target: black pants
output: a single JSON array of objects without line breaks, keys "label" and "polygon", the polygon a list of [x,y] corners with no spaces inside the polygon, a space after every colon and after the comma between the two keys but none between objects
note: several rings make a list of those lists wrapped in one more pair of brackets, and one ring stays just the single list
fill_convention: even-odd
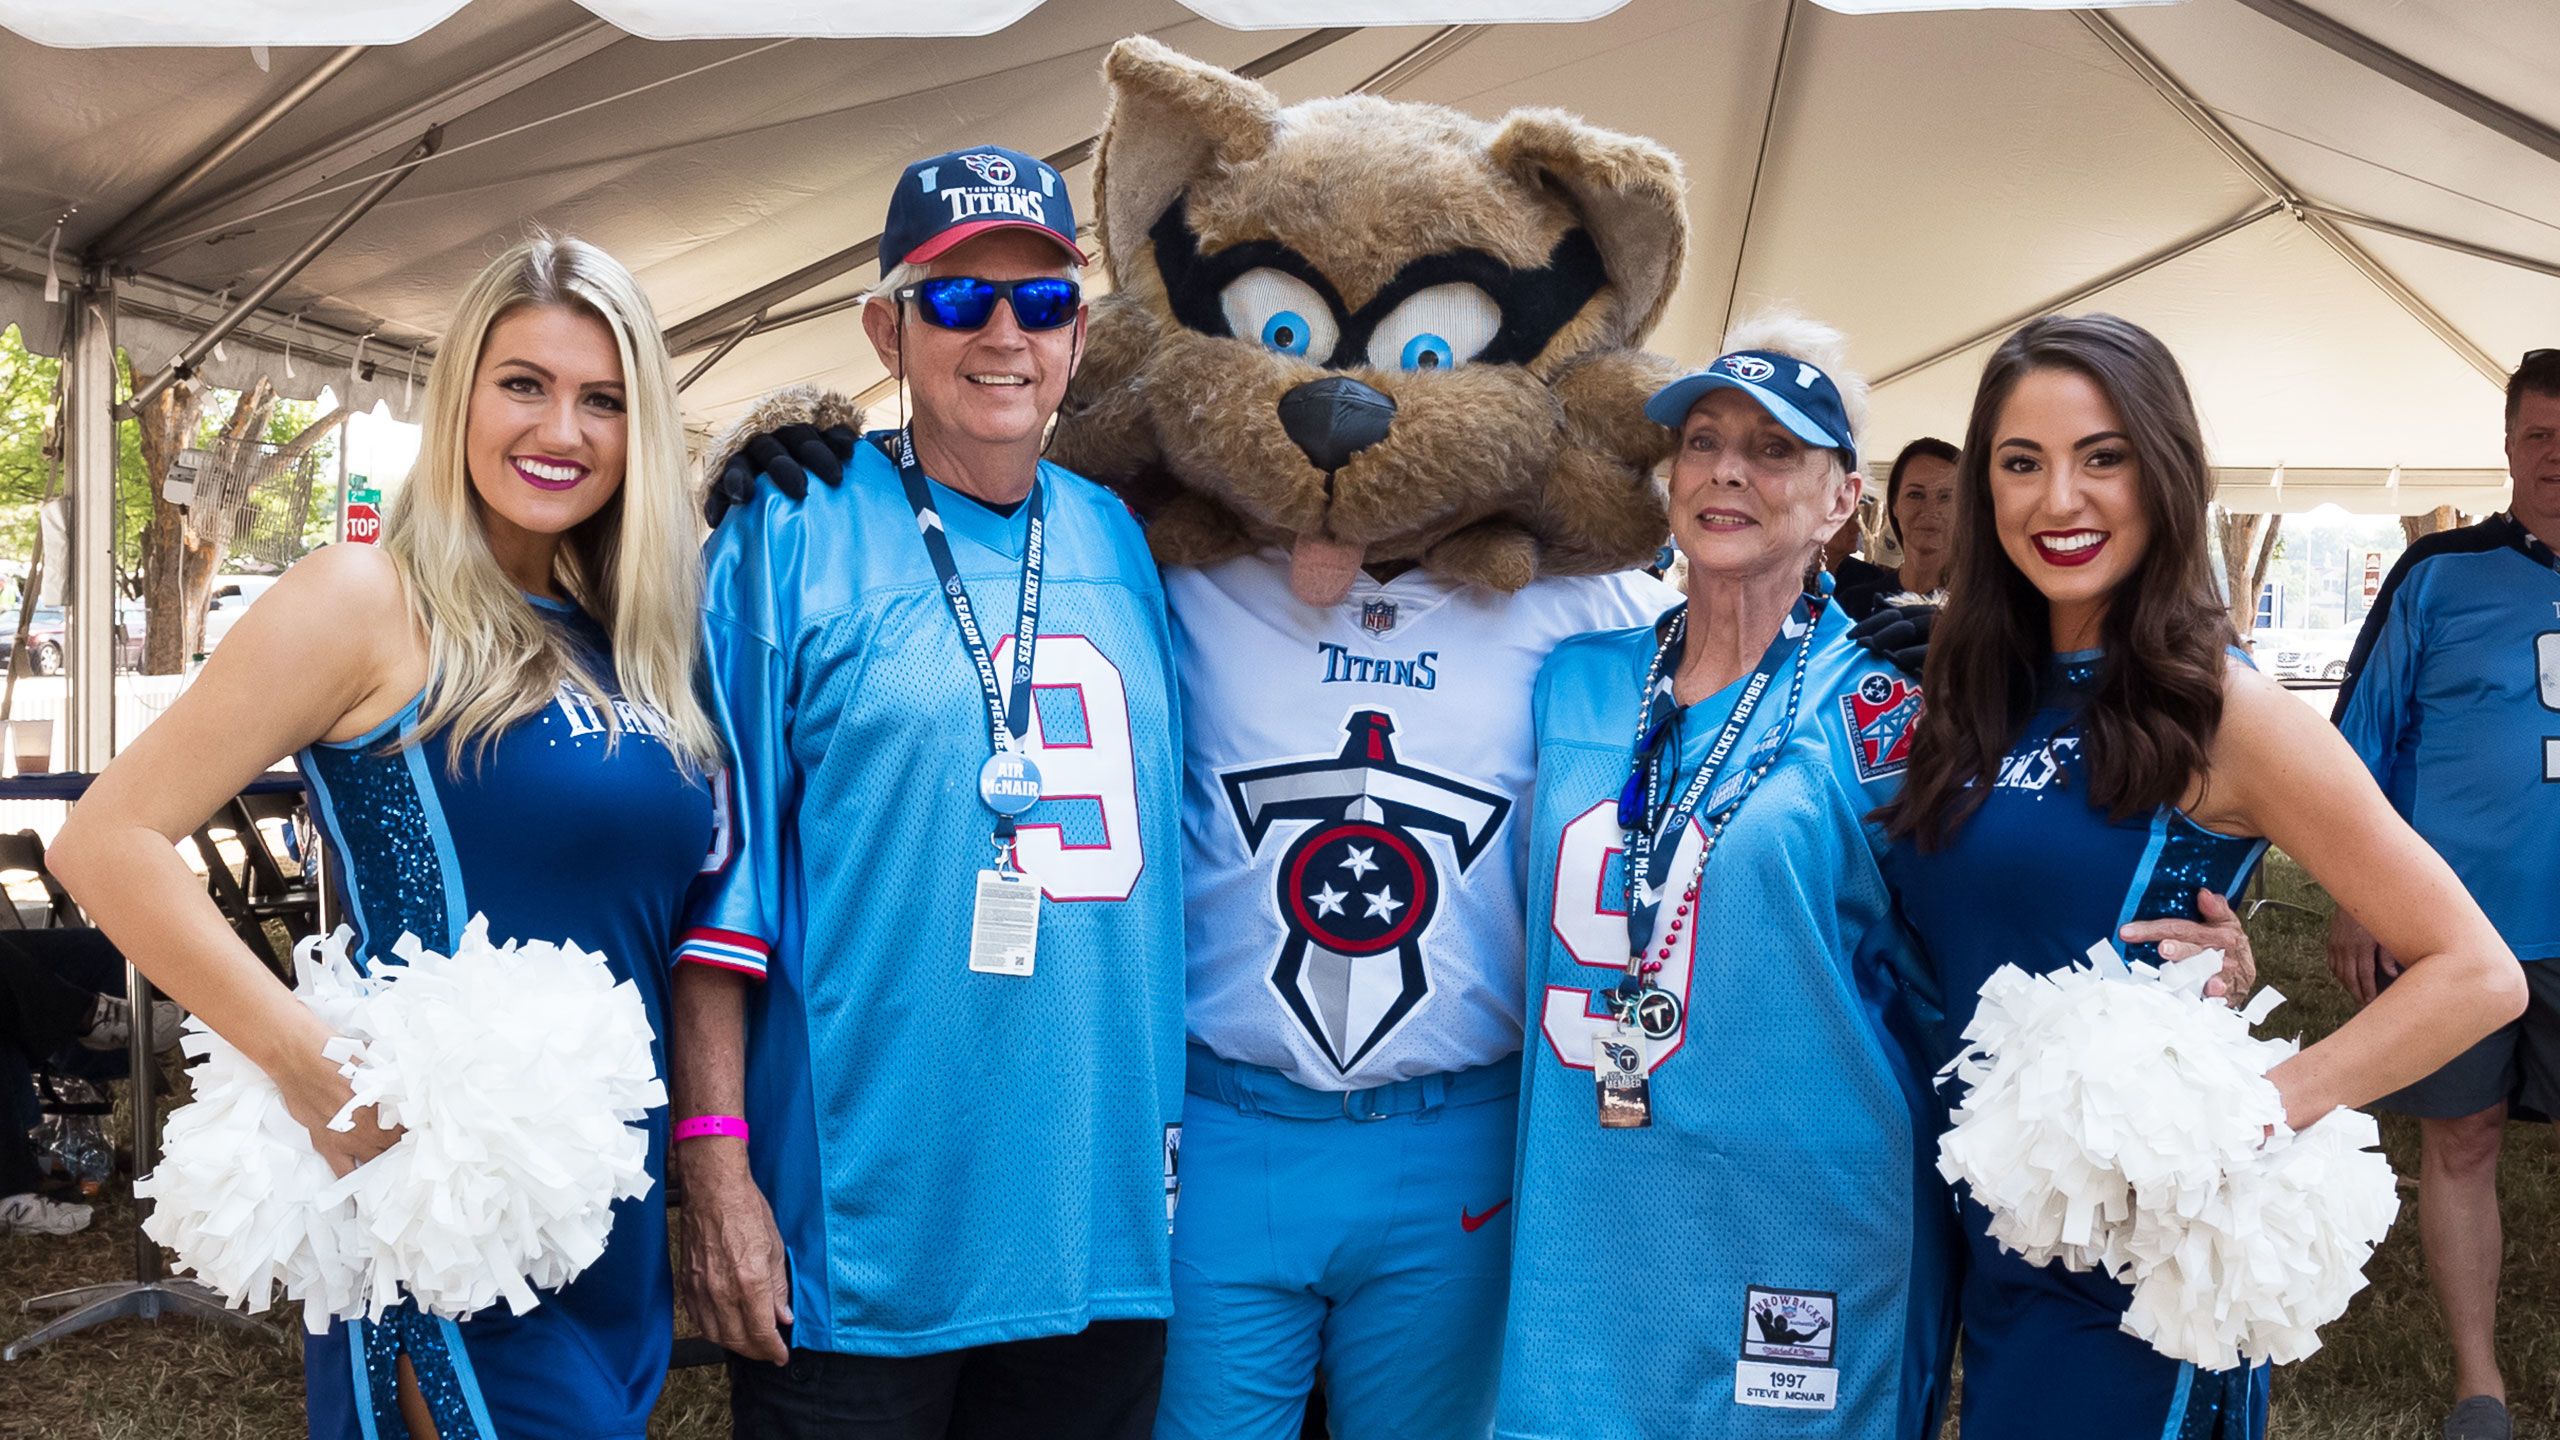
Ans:
[{"label": "black pants", "polygon": [[[122,976],[121,959],[101,934],[91,930],[0,932],[0,1051],[0,1073],[20,1078],[43,1059],[73,1042],[87,1029],[97,995]],[[13,1096],[0,1123],[0,1197],[37,1190],[42,1177],[26,1132],[19,1124]]]},{"label": "black pants", "polygon": [[729,1360],[733,1433],[737,1440],[1150,1440],[1161,1386],[1166,1327],[1162,1320],[1097,1321],[1080,1333],[911,1357],[860,1356],[794,1348],[788,1365],[779,1367],[734,1356]]}]

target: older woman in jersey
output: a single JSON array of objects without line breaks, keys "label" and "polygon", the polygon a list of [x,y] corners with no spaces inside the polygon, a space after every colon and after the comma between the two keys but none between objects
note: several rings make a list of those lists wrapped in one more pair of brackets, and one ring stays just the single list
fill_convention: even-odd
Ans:
[{"label": "older woman in jersey", "polygon": [[[1889,866],[1946,1004],[1948,1033],[1961,1031],[1995,967],[2062,968],[2123,923],[2221,914],[2215,896],[2236,892],[2270,840],[2293,855],[2396,955],[2416,957],[2401,980],[2336,1032],[2270,1071],[2294,1128],[2415,1081],[2521,1011],[2525,985],[2514,957],[2445,864],[2395,813],[2346,744],[2321,718],[2236,656],[2207,555],[2204,517],[2214,487],[2195,410],[2174,357],[2147,331],[2111,316],[2041,318],[2012,335],[1988,361],[1961,456],[1949,607],[1937,624],[1925,671],[1930,705],[1888,826],[1899,841]],[[2068,1436],[2091,1440],[2252,1440],[2265,1432],[2266,1371],[2202,1372],[2162,1356],[2118,1328],[2129,1292],[2106,1277],[2031,1266],[1986,1238],[1987,1215],[1967,1201],[1962,1425],[1967,1440]]]},{"label": "older woman in jersey", "polygon": [[[363,959],[379,959],[405,931],[449,952],[474,913],[488,916],[491,939],[574,940],[637,985],[662,1036],[666,967],[685,890],[710,846],[716,737],[695,693],[700,581],[670,365],[650,305],[622,265],[577,240],[540,238],[509,249],[463,293],[429,379],[423,445],[379,547],[335,545],[300,562],[240,621],[191,688],[98,779],[50,853],[62,881],[149,977],[267,1071],[323,1156],[343,1172],[396,1142],[362,1110],[351,1132],[327,1127],[352,1092],[323,1051],[333,1036],[237,938],[171,846],[251,780],[288,755],[304,774]],[[496,1310],[456,1324],[401,1306],[377,1322],[340,1323],[306,1345],[310,1434],[332,1440],[382,1435],[642,1437],[665,1371],[673,1318],[662,1190],[618,1205],[607,1250],[585,1273],[525,1315]],[[664,1178],[665,1117],[650,1116],[650,1173]]]},{"label": "older woman in jersey", "polygon": [[1680,433],[1669,489],[1671,534],[1687,561],[1686,603],[1655,625],[1568,640],[1543,667],[1535,697],[1539,776],[1532,826],[1529,985],[1515,1268],[1497,1430],[1502,1436],[1815,1434],[1870,1440],[1920,1440],[1935,1424],[1950,1343],[1954,1245],[1946,1197],[1924,1155],[1932,1114],[1916,1055],[1925,1013],[1878,867],[1883,835],[1863,818],[1891,795],[1919,703],[1915,685],[1852,641],[1816,557],[1857,502],[1856,431],[1865,387],[1843,367],[1840,336],[1800,320],[1745,325],[1714,365],[1657,393],[1646,414]]}]

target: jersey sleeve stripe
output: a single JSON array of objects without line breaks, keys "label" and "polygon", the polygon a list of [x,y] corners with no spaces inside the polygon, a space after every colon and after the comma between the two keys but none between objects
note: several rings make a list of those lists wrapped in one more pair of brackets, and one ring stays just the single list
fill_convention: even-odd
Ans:
[{"label": "jersey sleeve stripe", "polygon": [[771,947],[756,937],[716,929],[696,928],[686,932],[679,941],[675,957],[679,963],[699,963],[761,977],[768,971]]}]

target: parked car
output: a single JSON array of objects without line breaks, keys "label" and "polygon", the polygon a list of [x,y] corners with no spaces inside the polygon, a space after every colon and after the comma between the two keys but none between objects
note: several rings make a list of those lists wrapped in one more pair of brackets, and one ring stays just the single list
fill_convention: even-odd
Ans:
[{"label": "parked car", "polygon": [[2342,627],[2316,630],[2290,629],[2263,629],[2255,632],[2255,660],[2262,671],[2281,681],[2305,681],[2335,683],[2344,680],[2356,631]]},{"label": "parked car", "polygon": [[202,647],[209,653],[251,604],[271,588],[279,577],[254,575],[228,575],[217,577],[209,599],[203,630]]},{"label": "parked car", "polygon": [[[68,646],[66,613],[59,607],[41,606],[33,612],[28,629],[29,660],[28,673],[50,676],[63,672]],[[120,602],[110,648],[117,669],[129,671],[139,667],[145,633],[144,609],[138,602]],[[0,667],[8,664],[16,641],[15,613],[0,609]]]}]

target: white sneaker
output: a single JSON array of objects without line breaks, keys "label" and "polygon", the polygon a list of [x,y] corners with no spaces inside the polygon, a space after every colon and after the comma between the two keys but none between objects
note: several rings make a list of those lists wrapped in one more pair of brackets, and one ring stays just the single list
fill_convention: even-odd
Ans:
[{"label": "white sneaker", "polygon": [[[93,1010],[90,1028],[78,1039],[81,1045],[91,1050],[110,1051],[126,1048],[131,1036],[131,1012],[129,1002],[121,996],[100,995]],[[152,1040],[155,1053],[166,1053],[176,1048],[182,1039],[180,1029],[185,1011],[173,1001],[155,998],[151,1003]]]},{"label": "white sneaker", "polygon": [[52,1201],[34,1193],[23,1193],[0,1199],[0,1233],[26,1233],[62,1236],[83,1231],[91,1222],[93,1211],[90,1205]]}]

